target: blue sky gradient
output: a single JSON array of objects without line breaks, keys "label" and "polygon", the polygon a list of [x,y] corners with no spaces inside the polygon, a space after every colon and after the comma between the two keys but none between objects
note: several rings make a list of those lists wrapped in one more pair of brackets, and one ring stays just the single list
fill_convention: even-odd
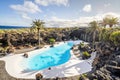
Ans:
[{"label": "blue sky gradient", "polygon": [[[70,26],[69,23],[74,22],[77,24],[71,24],[72,26],[76,26],[80,25],[77,23],[81,23],[88,22],[85,20],[91,21],[95,19],[98,20],[102,18],[103,18],[103,16],[108,14],[112,14],[115,16],[119,17],[120,13],[120,4],[119,6],[120,0],[0,0],[0,25],[11,25],[26,26],[30,26],[32,22],[32,20],[36,19],[40,19],[45,21],[47,25],[46,26],[50,27],[54,25],[55,24],[57,24],[58,27],[63,26]],[[65,25],[60,25],[60,23],[61,22]],[[52,24],[51,22],[52,20]]]}]

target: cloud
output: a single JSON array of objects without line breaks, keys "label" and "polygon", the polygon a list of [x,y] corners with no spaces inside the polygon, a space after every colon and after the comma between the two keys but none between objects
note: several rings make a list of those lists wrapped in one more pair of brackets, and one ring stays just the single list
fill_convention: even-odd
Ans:
[{"label": "cloud", "polygon": [[49,27],[76,27],[74,26],[78,27],[83,26],[87,26],[87,24],[83,22],[81,22],[82,18],[81,20],[77,19],[72,20],[68,19],[62,19],[55,16],[51,17],[50,19],[46,20],[46,26]]},{"label": "cloud", "polygon": [[90,22],[93,21],[99,21],[103,20],[104,17],[108,15],[110,15],[114,17],[118,17],[120,20],[120,15],[116,13],[110,12],[102,14],[98,14],[94,16],[82,17],[77,18],[79,19],[72,19],[74,20],[68,19],[62,19],[55,16],[51,17],[51,18],[46,20],[45,23],[46,21],[46,26],[49,27],[87,27]]},{"label": "cloud", "polygon": [[41,12],[41,8],[40,10],[39,7],[31,1],[24,1],[24,4],[22,5],[16,4],[18,5],[10,5],[11,8],[19,12],[23,12],[26,13],[24,12],[30,13],[34,13]]},{"label": "cloud", "polygon": [[87,12],[91,12],[92,9],[91,4],[88,4],[83,7],[83,11]]},{"label": "cloud", "polygon": [[104,17],[108,15],[109,16],[110,15],[111,16],[120,18],[120,15],[116,13],[112,12],[107,12],[109,13],[104,13],[103,16]]},{"label": "cloud", "polygon": [[70,21],[67,19],[62,19],[55,16],[52,16],[51,19],[48,20],[55,21]]},{"label": "cloud", "polygon": [[[60,6],[61,5],[68,6],[68,4],[69,0],[34,0],[34,2],[33,2],[29,0],[24,0],[24,3],[22,4],[16,4],[10,5],[10,9],[11,8],[17,12],[17,13],[21,15],[21,17],[25,19],[30,19],[28,20],[32,19],[28,16],[28,14],[32,14],[42,12],[42,11],[38,5],[42,6],[55,5]],[[51,13],[54,14],[56,13]]]},{"label": "cloud", "polygon": [[103,18],[107,17],[105,16],[117,17],[119,19],[120,19],[120,15],[116,13],[110,12],[106,12],[108,13],[98,14],[97,14],[94,16],[83,17],[79,17],[79,19],[78,20],[82,23],[88,23],[92,21],[99,21],[103,20]]},{"label": "cloud", "polygon": [[60,6],[61,5],[68,6],[68,4],[69,0],[35,0],[36,3],[43,6],[56,5]]},{"label": "cloud", "polygon": [[32,14],[42,12],[40,8],[37,6],[39,5],[37,5],[31,1],[29,1],[25,0],[23,5],[18,4],[14,5],[10,5],[10,9],[11,8],[16,11],[17,11],[18,15],[19,13],[23,19],[31,20],[31,19],[28,15],[28,14]]},{"label": "cloud", "polygon": [[106,4],[104,4],[104,7],[108,7],[112,5],[109,3]]},{"label": "cloud", "polygon": [[25,13],[23,13],[22,16],[22,18],[30,20],[32,19]]}]

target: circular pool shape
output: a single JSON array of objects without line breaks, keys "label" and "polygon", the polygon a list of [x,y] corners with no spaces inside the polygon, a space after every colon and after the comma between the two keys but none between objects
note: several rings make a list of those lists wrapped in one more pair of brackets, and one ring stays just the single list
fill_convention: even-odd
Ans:
[{"label": "circular pool shape", "polygon": [[67,42],[65,43],[57,45],[59,46],[52,47],[47,49],[42,52],[38,52],[37,55],[33,56],[29,56],[31,57],[24,59],[26,60],[23,60],[24,63],[22,64],[26,65],[24,68],[26,67],[27,70],[40,70],[54,66],[57,66],[62,64],[66,62],[70,59],[71,55],[70,54],[70,50],[73,45],[73,42]]}]

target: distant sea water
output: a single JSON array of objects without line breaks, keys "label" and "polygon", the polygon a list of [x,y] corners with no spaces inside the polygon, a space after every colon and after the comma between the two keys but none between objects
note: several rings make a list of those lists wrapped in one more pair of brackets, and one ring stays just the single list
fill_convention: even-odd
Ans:
[{"label": "distant sea water", "polygon": [[18,26],[4,26],[0,25],[0,29],[17,29],[24,28],[28,28],[30,27]]}]

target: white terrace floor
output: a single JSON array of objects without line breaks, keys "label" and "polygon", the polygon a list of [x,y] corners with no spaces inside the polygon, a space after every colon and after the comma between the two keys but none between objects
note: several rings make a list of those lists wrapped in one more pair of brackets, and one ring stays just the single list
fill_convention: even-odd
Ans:
[{"label": "white terrace floor", "polygon": [[[88,72],[89,71],[91,71],[92,67],[91,65],[96,55],[96,52],[93,52],[91,58],[90,58],[87,60],[79,60],[72,52],[71,50],[71,57],[69,61],[64,64],[63,64],[59,66],[51,67],[51,70],[46,69],[37,71],[22,71],[25,69],[19,66],[22,66],[19,64],[22,59],[23,61],[24,57],[22,55],[24,54],[9,55],[5,57],[1,58],[0,59],[0,60],[4,60],[6,64],[6,66],[5,66],[8,73],[12,76],[18,78],[33,79],[35,79],[35,75],[40,72],[43,76],[44,78],[48,78],[63,77],[68,77],[77,75]],[[35,55],[35,53],[33,54],[32,52],[28,52],[29,56]],[[43,51],[47,48],[42,48],[44,49],[36,50],[34,51]]]}]

